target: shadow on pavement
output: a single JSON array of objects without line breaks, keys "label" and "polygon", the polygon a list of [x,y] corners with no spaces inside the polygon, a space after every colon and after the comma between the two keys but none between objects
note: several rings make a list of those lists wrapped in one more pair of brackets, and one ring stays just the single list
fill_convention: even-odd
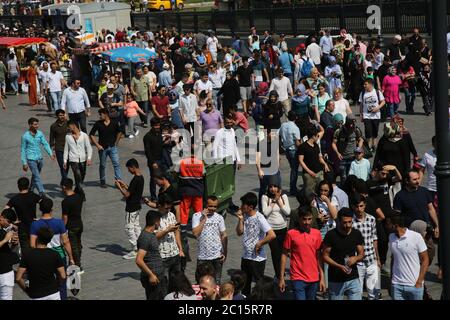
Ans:
[{"label": "shadow on pavement", "polygon": [[114,278],[110,279],[107,280],[111,281],[115,281],[120,280],[124,278],[131,278],[135,280],[140,280],[140,273],[138,272],[129,272],[127,273],[116,273],[114,274]]},{"label": "shadow on pavement", "polygon": [[129,252],[129,249],[127,249],[117,244],[100,244],[89,248],[102,252],[104,252],[111,253],[115,255],[121,256]]}]

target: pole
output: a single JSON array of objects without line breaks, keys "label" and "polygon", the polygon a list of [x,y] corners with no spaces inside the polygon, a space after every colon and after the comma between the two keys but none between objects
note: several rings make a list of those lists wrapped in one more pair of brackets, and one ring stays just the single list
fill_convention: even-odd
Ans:
[{"label": "pole", "polygon": [[440,260],[443,273],[443,289],[442,296],[444,300],[450,300],[450,197],[448,197],[450,190],[450,147],[449,124],[448,101],[448,91],[449,85],[447,69],[448,63],[446,35],[447,17],[447,1],[432,1],[432,31],[434,63],[433,70],[434,90],[435,116],[437,147],[437,163],[435,167],[435,174],[437,178],[437,186],[439,201],[439,217],[440,237],[439,248],[441,260]]}]

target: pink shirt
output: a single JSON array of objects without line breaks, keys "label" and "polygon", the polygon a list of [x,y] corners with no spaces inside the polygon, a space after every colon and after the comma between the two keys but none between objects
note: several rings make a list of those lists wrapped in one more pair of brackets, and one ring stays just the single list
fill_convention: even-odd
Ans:
[{"label": "pink shirt", "polygon": [[382,86],[382,91],[387,103],[400,103],[401,99],[400,98],[400,86],[402,85],[402,81],[399,76],[395,75],[394,76],[388,75],[386,75],[383,81]]},{"label": "pink shirt", "polygon": [[125,105],[125,116],[129,118],[134,117],[138,115],[137,108],[139,107],[136,101],[131,101]]},{"label": "pink shirt", "polygon": [[244,131],[245,132],[247,132],[249,128],[248,121],[244,114],[240,112],[235,112],[235,121],[237,122],[237,126],[241,127]]}]

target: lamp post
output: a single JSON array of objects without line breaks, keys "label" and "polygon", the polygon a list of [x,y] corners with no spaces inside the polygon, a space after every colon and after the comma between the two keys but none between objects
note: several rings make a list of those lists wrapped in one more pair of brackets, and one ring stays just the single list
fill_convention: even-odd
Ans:
[{"label": "lamp post", "polygon": [[435,174],[437,178],[437,186],[439,201],[440,251],[441,255],[440,260],[443,273],[443,289],[442,296],[444,300],[450,300],[450,197],[448,196],[450,191],[450,147],[449,124],[448,97],[449,80],[448,77],[448,61],[446,35],[447,17],[447,1],[432,1],[432,28],[433,50],[433,69],[435,116],[437,147],[437,163],[435,167]]}]

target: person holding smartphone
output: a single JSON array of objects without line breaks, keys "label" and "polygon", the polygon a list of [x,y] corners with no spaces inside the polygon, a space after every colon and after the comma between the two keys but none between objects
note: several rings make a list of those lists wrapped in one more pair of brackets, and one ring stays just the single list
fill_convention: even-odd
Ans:
[{"label": "person holding smartphone", "polygon": [[215,270],[215,279],[217,284],[221,283],[222,266],[227,256],[227,249],[228,239],[224,219],[221,215],[216,212],[218,205],[218,198],[212,194],[207,200],[207,207],[203,211],[195,213],[192,218],[192,228],[193,234],[198,240],[198,251],[197,268],[203,264],[211,263]]},{"label": "person holding smartphone", "polygon": [[144,179],[140,170],[138,161],[133,158],[127,161],[126,166],[128,171],[134,176],[129,185],[128,185],[121,180],[115,180],[115,184],[119,190],[126,199],[126,218],[125,231],[133,248],[129,253],[123,256],[124,259],[135,259],[137,252],[137,241],[141,232],[140,221],[139,223],[140,210],[142,209],[141,202],[144,186]]},{"label": "person holding smartphone", "polygon": [[17,216],[13,209],[9,208],[3,210],[0,215],[0,300],[12,300],[13,296],[14,276],[13,265],[19,261],[18,256],[11,250],[20,242],[18,241],[17,228],[12,224],[17,220]]}]

